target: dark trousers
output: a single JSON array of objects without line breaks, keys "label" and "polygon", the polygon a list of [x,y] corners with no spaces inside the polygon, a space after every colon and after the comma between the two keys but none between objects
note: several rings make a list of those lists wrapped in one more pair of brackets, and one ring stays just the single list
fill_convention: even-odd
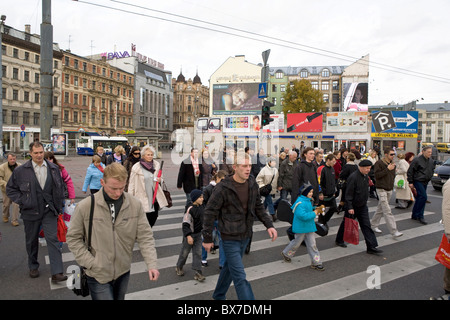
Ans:
[{"label": "dark trousers", "polygon": [[[366,206],[354,208],[355,213],[354,214],[359,223],[360,228],[364,236],[367,248],[377,248],[378,244],[376,237],[371,227],[367,204]],[[349,217],[353,218],[346,209],[344,216],[344,218],[342,221],[337,234],[336,238],[336,242],[341,243],[343,242],[343,238],[345,225],[345,217]]]},{"label": "dark trousers", "polygon": [[424,219],[424,211],[427,199],[427,195],[426,190],[427,185],[421,182],[415,181],[414,182],[414,187],[415,187],[417,191],[417,195],[415,198],[415,203],[412,210],[412,218],[415,219]]},{"label": "dark trousers", "polygon": [[26,248],[28,255],[28,265],[30,270],[34,270],[39,268],[38,256],[39,244],[38,237],[41,225],[42,225],[47,245],[50,263],[51,273],[53,275],[65,272],[63,270],[62,255],[60,249],[60,243],[57,236],[57,217],[51,212],[45,212],[42,219],[34,221],[27,220],[23,220],[26,242]]},{"label": "dark trousers", "polygon": [[318,221],[323,224],[325,224],[330,220],[334,213],[338,211],[337,208],[336,201],[335,197],[331,197],[331,199],[320,201],[319,205],[325,205],[328,209],[324,216],[320,215],[319,216]]}]

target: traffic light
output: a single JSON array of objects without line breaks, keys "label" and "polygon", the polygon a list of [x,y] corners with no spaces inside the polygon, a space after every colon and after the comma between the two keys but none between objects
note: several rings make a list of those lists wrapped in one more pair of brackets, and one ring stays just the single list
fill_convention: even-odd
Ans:
[{"label": "traffic light", "polygon": [[271,107],[275,106],[274,105],[274,104],[266,100],[263,102],[262,111],[262,127],[271,124],[269,123],[275,120],[269,116],[272,114],[274,114],[274,111],[271,111]]}]

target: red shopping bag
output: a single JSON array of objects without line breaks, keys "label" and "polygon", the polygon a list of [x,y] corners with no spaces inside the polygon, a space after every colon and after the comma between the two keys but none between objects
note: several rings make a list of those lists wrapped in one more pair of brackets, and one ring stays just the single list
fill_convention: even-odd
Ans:
[{"label": "red shopping bag", "polygon": [[443,234],[440,246],[439,247],[435,257],[436,260],[447,268],[450,269],[450,244],[445,234]]},{"label": "red shopping bag", "polygon": [[348,243],[356,245],[360,244],[359,243],[359,225],[357,220],[351,218],[345,217],[345,224],[343,240]]},{"label": "red shopping bag", "polygon": [[57,226],[57,236],[59,241],[62,242],[66,242],[66,236],[68,228],[67,227],[64,221],[62,213],[58,215]]}]

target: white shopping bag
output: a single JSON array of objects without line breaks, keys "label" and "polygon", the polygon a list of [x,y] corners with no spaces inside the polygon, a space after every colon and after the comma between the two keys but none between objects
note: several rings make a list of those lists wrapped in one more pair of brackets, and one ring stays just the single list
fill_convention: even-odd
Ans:
[{"label": "white shopping bag", "polygon": [[70,227],[70,221],[73,213],[75,209],[75,204],[70,204],[70,200],[66,200],[65,203],[63,214],[63,219],[65,223],[68,228]]}]

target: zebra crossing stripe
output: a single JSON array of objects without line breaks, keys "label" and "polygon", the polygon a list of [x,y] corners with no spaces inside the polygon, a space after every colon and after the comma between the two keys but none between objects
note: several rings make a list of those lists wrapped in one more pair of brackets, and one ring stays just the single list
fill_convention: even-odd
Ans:
[{"label": "zebra crossing stripe", "polygon": [[[194,280],[190,280],[153,288],[127,294],[125,298],[129,300],[180,299],[190,296],[214,290],[219,274],[208,276],[205,282],[200,284]],[[274,275],[274,270],[276,270],[276,274],[292,271],[310,265],[310,259],[308,254],[293,257],[292,263],[286,263],[280,260],[245,268],[248,281],[259,280]],[[380,247],[415,238],[420,236],[442,231],[442,225],[435,223],[403,231],[402,240],[395,239],[390,235],[376,237]],[[350,245],[346,248],[336,247],[320,251],[322,261],[324,262],[360,253],[365,250],[365,242],[361,241],[357,246]],[[424,260],[434,260],[435,249],[424,252],[425,257]],[[410,258],[406,258],[396,262],[402,266],[411,262]],[[428,264],[422,264],[423,268],[427,268]],[[397,273],[393,276],[400,277]],[[252,251],[254,246],[252,245]]]}]

